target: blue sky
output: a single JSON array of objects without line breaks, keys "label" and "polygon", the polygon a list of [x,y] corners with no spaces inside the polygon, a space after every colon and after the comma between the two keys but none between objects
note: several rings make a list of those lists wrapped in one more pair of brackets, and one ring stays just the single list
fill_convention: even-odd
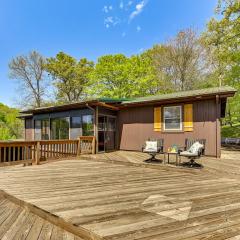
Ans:
[{"label": "blue sky", "polygon": [[47,57],[56,55],[59,51],[63,51],[77,58],[85,57],[95,61],[99,56],[107,54],[122,53],[130,55],[139,53],[145,49],[149,48],[154,44],[163,42],[173,36],[180,30],[190,27],[193,27],[199,31],[204,30],[207,22],[213,15],[217,0],[114,0],[39,0],[32,1],[27,0],[0,0],[0,102],[13,106],[17,103],[18,95],[16,82],[8,78],[8,63],[14,57],[21,54],[26,54],[32,50],[37,50],[43,55]]}]

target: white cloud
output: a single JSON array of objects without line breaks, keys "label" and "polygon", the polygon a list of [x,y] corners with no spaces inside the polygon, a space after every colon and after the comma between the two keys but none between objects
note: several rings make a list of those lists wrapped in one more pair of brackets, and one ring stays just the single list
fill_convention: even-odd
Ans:
[{"label": "white cloud", "polygon": [[119,7],[121,9],[125,8],[124,7],[124,5],[123,1],[121,1]]},{"label": "white cloud", "polygon": [[120,23],[120,19],[116,17],[110,16],[108,18],[107,16],[104,20],[104,24],[106,28],[109,28],[110,26],[114,26],[113,27]]},{"label": "white cloud", "polygon": [[133,1],[128,1],[128,6],[131,6],[133,3]]},{"label": "white cloud", "polygon": [[109,13],[109,11],[113,10],[113,9],[112,5],[109,6],[105,5],[102,10],[104,11],[102,12]]},{"label": "white cloud", "polygon": [[106,23],[113,23],[113,17],[111,16],[104,19],[105,24]]},{"label": "white cloud", "polygon": [[138,25],[136,29],[138,33],[139,32],[141,31],[141,27],[139,26]]},{"label": "white cloud", "polygon": [[144,6],[144,1],[140,2],[140,3],[136,5],[136,10],[138,11],[142,11],[142,10]]},{"label": "white cloud", "polygon": [[148,1],[144,0],[140,2],[135,6],[135,10],[131,13],[129,17],[129,21],[131,21],[133,19],[142,12],[147,3],[147,2]]},{"label": "white cloud", "polygon": [[103,10],[105,13],[108,13],[108,8],[109,7],[105,6],[104,5]]}]

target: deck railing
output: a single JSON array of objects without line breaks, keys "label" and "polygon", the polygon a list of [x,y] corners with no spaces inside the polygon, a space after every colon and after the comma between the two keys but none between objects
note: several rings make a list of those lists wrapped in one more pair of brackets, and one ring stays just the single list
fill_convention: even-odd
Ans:
[{"label": "deck railing", "polygon": [[59,158],[72,156],[76,156],[78,152],[77,147],[78,149],[78,144],[79,140],[52,140],[50,141],[39,141],[38,143],[38,147],[40,154],[40,160],[53,159]]},{"label": "deck railing", "polygon": [[81,137],[77,140],[56,140],[34,141],[18,141],[0,142],[0,166],[13,165],[25,163],[32,163],[39,164],[43,160],[55,159],[79,155],[84,153],[95,153],[95,137],[91,136],[86,137]]},{"label": "deck railing", "polygon": [[95,143],[96,145],[95,137],[93,136],[81,136],[79,139],[79,152],[80,150],[79,154],[90,154],[88,153],[94,154],[95,152]]},{"label": "deck railing", "polygon": [[15,142],[0,142],[0,165],[9,165],[21,163],[32,163],[35,159],[35,154],[37,150],[37,142],[33,141],[17,141]]}]

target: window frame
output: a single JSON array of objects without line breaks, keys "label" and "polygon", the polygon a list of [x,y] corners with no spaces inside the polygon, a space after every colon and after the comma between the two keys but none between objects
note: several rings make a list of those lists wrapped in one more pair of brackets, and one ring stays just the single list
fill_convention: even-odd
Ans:
[{"label": "window frame", "polygon": [[[170,105],[168,106],[164,106],[163,109],[163,130],[166,132],[182,132],[183,130],[183,106],[181,105]],[[170,108],[174,108],[172,107],[176,107],[180,109],[180,128],[171,129],[167,128],[166,130],[165,119],[165,109]]]}]

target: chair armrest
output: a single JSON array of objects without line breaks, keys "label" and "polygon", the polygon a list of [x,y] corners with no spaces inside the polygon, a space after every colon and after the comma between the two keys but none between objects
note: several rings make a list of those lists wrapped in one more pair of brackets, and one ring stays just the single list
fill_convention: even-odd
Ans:
[{"label": "chair armrest", "polygon": [[186,147],[184,146],[178,146],[178,149],[182,151],[185,151],[186,149]]},{"label": "chair armrest", "polygon": [[180,149],[178,150],[178,154],[179,154],[184,151]]},{"label": "chair armrest", "polygon": [[143,151],[146,147],[146,143],[145,142],[142,146],[142,153]]}]

